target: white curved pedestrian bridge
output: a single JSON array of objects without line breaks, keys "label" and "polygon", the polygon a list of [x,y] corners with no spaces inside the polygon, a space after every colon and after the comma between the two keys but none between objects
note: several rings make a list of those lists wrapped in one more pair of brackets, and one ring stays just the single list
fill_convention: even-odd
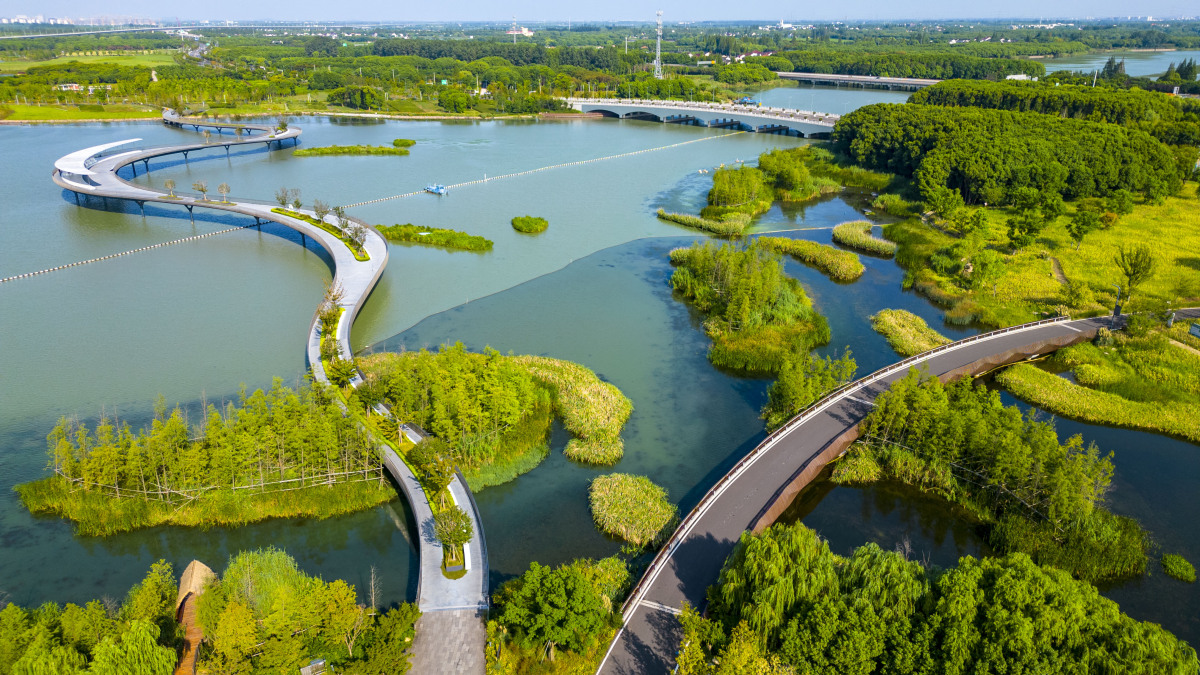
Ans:
[{"label": "white curved pedestrian bridge", "polygon": [[667,100],[585,98],[568,98],[567,102],[573,108],[585,113],[595,113],[623,119],[636,119],[719,128],[730,128],[761,133],[776,133],[806,136],[828,133],[840,118],[838,114],[742,104]]}]

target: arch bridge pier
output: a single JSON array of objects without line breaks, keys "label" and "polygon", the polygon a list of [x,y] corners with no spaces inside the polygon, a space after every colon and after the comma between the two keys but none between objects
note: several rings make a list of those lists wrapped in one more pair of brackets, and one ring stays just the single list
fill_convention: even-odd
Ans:
[{"label": "arch bridge pier", "polygon": [[587,113],[597,113],[607,117],[661,122],[671,124],[684,124],[714,128],[729,128],[758,133],[775,133],[811,137],[827,134],[841,116],[837,114],[790,109],[726,103],[635,99],[603,99],[569,98],[567,103],[575,109]]}]

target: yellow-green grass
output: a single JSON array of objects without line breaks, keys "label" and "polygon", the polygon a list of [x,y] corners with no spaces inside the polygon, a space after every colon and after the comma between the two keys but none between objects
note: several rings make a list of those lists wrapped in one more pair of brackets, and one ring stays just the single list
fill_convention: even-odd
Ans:
[{"label": "yellow-green grass", "polygon": [[1180,343],[1195,349],[1200,350],[1200,339],[1190,334],[1190,327],[1194,321],[1186,320],[1178,320],[1168,332],[1170,338]]},{"label": "yellow-green grass", "polygon": [[1017,364],[1004,369],[996,375],[996,382],[1017,397],[1056,415],[1091,423],[1110,425],[1178,436],[1193,442],[1200,442],[1200,406],[1176,401],[1162,402],[1132,401],[1116,394],[1081,386],[1030,364]]},{"label": "yellow-green grass", "polygon": [[45,60],[18,60],[0,61],[0,72],[23,72],[33,67],[49,65],[58,65],[74,62],[89,64],[105,63],[126,66],[135,66],[152,67],[176,64],[174,52],[129,53],[121,52],[116,53],[68,55]]},{"label": "yellow-green grass", "polygon": [[391,241],[432,246],[440,246],[453,249],[481,252],[490,251],[494,245],[492,241],[484,237],[450,229],[414,225],[410,223],[387,226],[383,225],[377,226],[378,231],[386,238]]},{"label": "yellow-green grass", "polygon": [[871,233],[872,223],[865,221],[853,221],[837,225],[833,230],[833,240],[837,243],[872,254],[888,257],[893,256],[897,249],[896,243],[875,237]]},{"label": "yellow-green grass", "polygon": [[[1088,234],[1078,248],[1065,229],[1076,207],[1068,203],[1068,214],[1047,225],[1032,245],[1011,253],[1006,222],[1014,213],[1006,208],[983,208],[984,224],[983,244],[1005,255],[1004,271],[994,283],[977,289],[966,289],[954,279],[929,268],[929,256],[963,241],[958,237],[914,219],[886,226],[886,237],[900,243],[897,259],[909,272],[914,288],[950,308],[947,320],[976,321],[989,326],[1014,325],[1054,313],[1060,304],[1076,316],[1110,311],[1116,299],[1115,285],[1127,285],[1112,259],[1121,246],[1144,244],[1151,246],[1157,259],[1156,271],[1133,295],[1133,306],[1171,301],[1176,307],[1200,300],[1200,207],[1195,183],[1187,183],[1177,196],[1167,198],[1162,204],[1139,204],[1111,227]],[[1067,280],[1086,289],[1083,294],[1073,295],[1055,277],[1052,260],[1057,259]]]},{"label": "yellow-green grass", "polygon": [[202,498],[181,505],[140,499],[114,499],[105,492],[73,489],[71,483],[61,476],[52,476],[16,487],[22,501],[32,513],[53,514],[77,522],[80,535],[103,536],[152,526],[171,525],[195,527],[237,526],[273,518],[327,518],[359,511],[391,501],[397,496],[393,487],[383,478],[263,493],[250,490],[212,490]]},{"label": "yellow-green grass", "polygon": [[818,269],[837,281],[852,281],[860,277],[865,269],[857,255],[852,252],[843,250],[808,240],[779,237],[759,237],[758,243],[772,250],[792,256],[801,262]]},{"label": "yellow-green grass", "polygon": [[894,350],[902,356],[907,357],[922,353],[952,341],[928,326],[924,319],[906,310],[884,309],[871,317],[872,327],[885,337]]},{"label": "yellow-green grass", "polygon": [[659,219],[694,229],[710,232],[715,235],[728,237],[739,236],[744,233],[751,221],[751,216],[740,213],[729,213],[715,219],[705,218],[688,214],[666,212],[660,208],[656,214]]},{"label": "yellow-green grass", "polygon": [[81,110],[75,105],[48,105],[42,106],[18,104],[4,104],[0,109],[0,119],[12,121],[55,121],[143,118],[156,118],[161,116],[160,109],[129,105],[104,105],[103,111]]},{"label": "yellow-green grass", "polygon": [[590,464],[613,465],[623,457],[623,442],[620,437],[620,432],[632,412],[632,403],[616,386],[602,381],[594,372],[578,364],[540,356],[516,356],[515,360],[528,368],[530,373],[553,390],[556,412],[573,436],[563,452],[570,459]]},{"label": "yellow-green grass", "polygon": [[529,234],[538,234],[545,231],[548,227],[548,221],[543,218],[526,215],[514,217],[511,221],[512,227],[518,232]]},{"label": "yellow-green grass", "polygon": [[589,489],[589,501],[594,522],[604,532],[639,546],[647,545],[663,537],[669,527],[676,520],[677,508],[667,498],[666,490],[652,482],[649,478],[627,474],[611,474],[595,478]]}]

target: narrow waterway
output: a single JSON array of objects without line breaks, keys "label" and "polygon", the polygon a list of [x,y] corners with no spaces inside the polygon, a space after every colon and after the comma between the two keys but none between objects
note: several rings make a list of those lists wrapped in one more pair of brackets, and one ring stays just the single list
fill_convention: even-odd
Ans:
[{"label": "narrow waterway", "polygon": [[1115,51],[1070,55],[1055,58],[1039,59],[1045,66],[1047,73],[1060,70],[1091,72],[1102,69],[1110,58],[1125,62],[1125,72],[1131,76],[1159,76],[1166,72],[1171,63],[1179,64],[1184,59],[1200,59],[1200,50],[1180,50],[1178,51]]}]

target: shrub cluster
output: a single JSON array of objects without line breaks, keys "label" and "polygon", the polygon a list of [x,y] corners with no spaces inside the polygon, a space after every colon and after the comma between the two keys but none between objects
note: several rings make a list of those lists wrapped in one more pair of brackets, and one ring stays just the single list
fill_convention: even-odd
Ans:
[{"label": "shrub cluster", "polygon": [[526,215],[522,216],[514,217],[511,222],[513,229],[519,232],[527,234],[537,234],[545,231],[548,227],[548,221],[543,218]]},{"label": "shrub cluster", "polygon": [[871,233],[872,223],[865,221],[855,221],[840,224],[833,229],[833,240],[837,243],[869,253],[886,257],[890,257],[894,255],[897,249],[896,243],[875,237]]},{"label": "shrub cluster", "polygon": [[760,237],[758,241],[759,245],[790,256],[823,272],[836,281],[852,281],[860,277],[865,269],[858,257],[853,253],[808,240],[779,237]]},{"label": "shrub cluster", "polygon": [[438,228],[408,224],[402,225],[398,224],[391,226],[377,225],[379,232],[392,241],[445,247],[455,249],[480,252],[493,250],[493,242],[481,236],[473,235],[450,229]]},{"label": "shrub cluster", "polygon": [[669,528],[676,520],[677,508],[668,500],[666,490],[652,482],[649,478],[627,474],[611,474],[597,477],[592,481],[589,491],[589,501],[594,522],[605,533],[618,537],[639,546],[643,546],[656,542],[669,534]]}]

